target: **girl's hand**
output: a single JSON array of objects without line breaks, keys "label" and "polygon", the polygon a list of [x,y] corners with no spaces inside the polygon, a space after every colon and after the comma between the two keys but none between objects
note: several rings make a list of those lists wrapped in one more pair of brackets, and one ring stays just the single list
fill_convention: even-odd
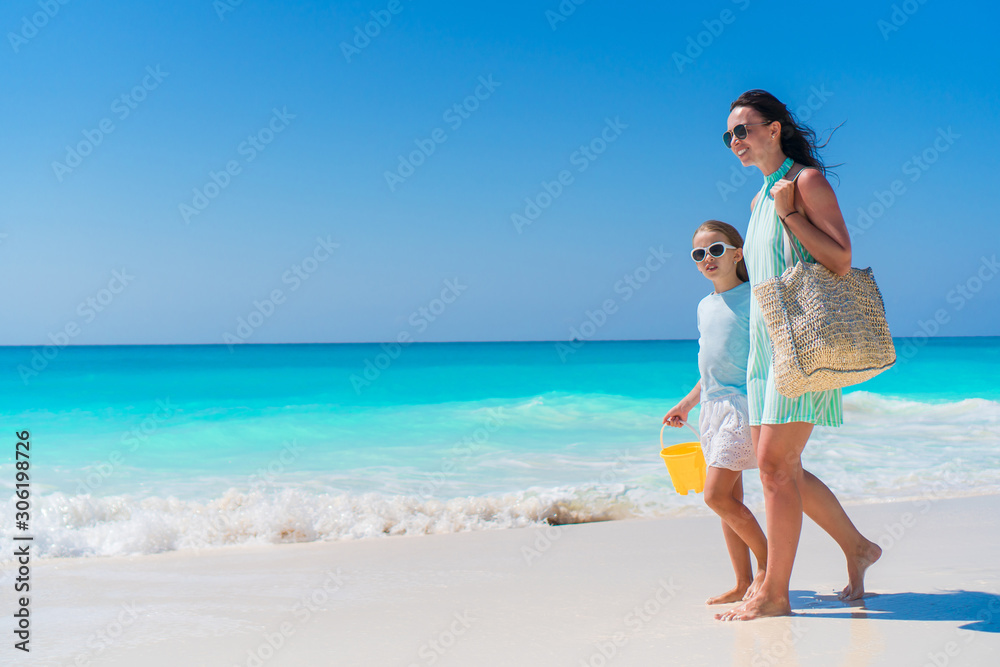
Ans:
[{"label": "girl's hand", "polygon": [[775,183],[772,187],[769,194],[774,200],[774,206],[776,214],[782,219],[796,210],[795,203],[795,183],[790,180],[782,179]]},{"label": "girl's hand", "polygon": [[669,410],[662,422],[672,427],[680,428],[687,419],[689,410],[684,408],[680,403]]}]

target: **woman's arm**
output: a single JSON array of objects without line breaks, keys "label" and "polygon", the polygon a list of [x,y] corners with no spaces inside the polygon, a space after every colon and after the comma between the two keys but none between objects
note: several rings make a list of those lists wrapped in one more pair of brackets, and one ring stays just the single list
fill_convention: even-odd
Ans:
[{"label": "woman's arm", "polygon": [[845,275],[851,270],[851,245],[849,235],[833,189],[821,172],[815,169],[804,169],[795,181],[782,180],[773,186],[771,192],[774,197],[776,213],[782,218],[807,251],[820,263],[837,275]]},{"label": "woman's arm", "polygon": [[699,403],[700,399],[700,380],[683,400],[668,411],[662,423],[678,428],[682,426],[682,422],[686,422],[691,409]]}]

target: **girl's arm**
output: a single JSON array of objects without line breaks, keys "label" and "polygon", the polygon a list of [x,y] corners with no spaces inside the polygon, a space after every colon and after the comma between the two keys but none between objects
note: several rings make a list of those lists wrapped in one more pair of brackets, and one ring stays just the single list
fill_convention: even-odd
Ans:
[{"label": "girl's arm", "polygon": [[851,270],[851,244],[848,232],[833,189],[821,172],[815,169],[803,169],[795,180],[781,180],[772,187],[771,193],[774,197],[776,214],[782,218],[807,251],[820,263],[837,275],[845,275]]},{"label": "girl's arm", "polygon": [[700,380],[683,400],[668,411],[662,422],[673,427],[681,427],[683,422],[687,422],[688,414],[700,401]]}]

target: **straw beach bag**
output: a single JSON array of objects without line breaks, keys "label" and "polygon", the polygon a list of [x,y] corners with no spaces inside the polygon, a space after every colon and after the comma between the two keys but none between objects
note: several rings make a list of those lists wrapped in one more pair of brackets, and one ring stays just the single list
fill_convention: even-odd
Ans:
[{"label": "straw beach bag", "polygon": [[862,382],[890,368],[897,358],[885,316],[883,301],[870,269],[852,268],[846,276],[839,276],[820,264],[805,262],[786,223],[783,222],[786,264],[791,264],[787,246],[792,247],[797,262],[781,274],[755,286],[753,291],[763,314],[773,351],[773,369],[776,390],[784,396],[795,398],[804,393],[840,388]]}]

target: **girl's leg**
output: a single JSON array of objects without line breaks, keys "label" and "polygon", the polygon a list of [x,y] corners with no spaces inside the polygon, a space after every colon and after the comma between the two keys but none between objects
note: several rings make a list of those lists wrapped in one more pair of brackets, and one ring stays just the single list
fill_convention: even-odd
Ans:
[{"label": "girl's leg", "polygon": [[743,494],[742,473],[722,468],[709,467],[706,475],[705,498],[706,504],[721,517],[724,537],[737,580],[736,587],[727,593],[708,599],[707,604],[715,604],[740,601],[754,581],[747,545],[753,551],[758,563],[758,572],[762,571],[766,562],[766,541],[762,531],[752,514],[742,503]]},{"label": "girl's leg", "polygon": [[705,603],[710,605],[737,601],[741,599],[752,582],[752,572],[748,546],[728,524],[717,507],[726,503],[721,499],[727,496],[731,498],[734,492],[736,481],[741,478],[735,471],[711,466],[707,468],[704,495],[706,504],[722,518],[722,528],[727,548],[737,581],[733,589],[720,595],[709,598]]}]

